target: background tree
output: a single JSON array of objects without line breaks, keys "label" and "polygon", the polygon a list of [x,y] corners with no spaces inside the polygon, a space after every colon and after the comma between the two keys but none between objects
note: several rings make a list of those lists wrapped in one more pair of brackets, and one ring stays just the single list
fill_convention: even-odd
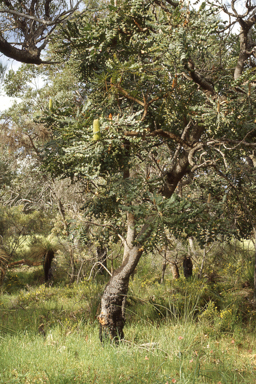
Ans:
[{"label": "background tree", "polygon": [[73,15],[80,5],[81,1],[76,2],[61,0],[54,1],[50,0],[40,1],[42,0],[34,0],[23,2],[15,0],[1,0],[0,5],[0,20],[1,24],[0,35],[0,52],[6,56],[15,60],[25,63],[41,64],[47,62],[40,57],[56,27],[64,22]]}]

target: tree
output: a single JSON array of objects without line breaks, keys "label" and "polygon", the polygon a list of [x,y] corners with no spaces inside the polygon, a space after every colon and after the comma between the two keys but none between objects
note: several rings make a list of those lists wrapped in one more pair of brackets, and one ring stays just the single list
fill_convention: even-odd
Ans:
[{"label": "tree", "polygon": [[[84,271],[91,266],[93,259],[98,260],[104,265],[106,257],[106,251],[99,241],[92,246],[89,226],[82,224],[84,220],[79,210],[86,200],[87,181],[81,180],[75,183],[68,180],[59,180],[53,177],[41,168],[42,160],[42,150],[46,140],[51,140],[51,131],[41,124],[37,124],[33,119],[39,118],[44,107],[49,105],[50,96],[54,99],[52,109],[58,108],[64,111],[76,111],[82,105],[83,97],[83,90],[79,88],[79,83],[71,70],[61,65],[48,65],[37,67],[24,63],[17,71],[9,71],[4,81],[5,92],[9,95],[19,97],[21,101],[2,113],[1,138],[2,149],[7,154],[9,165],[18,171],[10,184],[0,192],[0,204],[6,206],[23,205],[24,214],[37,210],[44,211],[52,228],[52,233],[58,240],[60,248],[65,256],[70,281],[78,280],[83,277]],[[39,88],[34,85],[38,76],[45,81],[45,85]],[[90,248],[89,253],[84,250]]]},{"label": "tree", "polygon": [[[93,23],[85,17],[80,25],[70,23],[62,38],[72,42],[73,61],[88,93],[86,103],[78,115],[72,117],[69,124],[57,124],[60,111],[46,117],[49,126],[55,125],[55,151],[51,142],[46,149],[46,168],[53,173],[71,176],[85,177],[91,182],[98,177],[99,183],[91,187],[91,202],[87,206],[87,212],[102,218],[112,218],[112,227],[122,240],[124,248],[123,263],[114,273],[103,294],[99,319],[102,328],[114,338],[123,336],[125,298],[128,290],[129,279],[145,249],[152,247],[154,243],[164,243],[164,230],[167,226],[174,234],[186,236],[195,235],[201,242],[205,242],[205,233],[214,233],[215,222],[222,223],[222,202],[210,212],[207,200],[195,205],[186,196],[179,198],[175,192],[179,183],[188,177],[196,179],[200,174],[214,171],[228,177],[228,164],[242,160],[245,149],[254,146],[254,123],[251,118],[255,100],[251,83],[255,71],[247,61],[254,51],[243,56],[241,52],[249,47],[242,40],[238,48],[235,34],[230,37],[223,32],[226,28],[215,15],[219,8],[202,6],[200,10],[190,9],[179,3],[158,1],[147,2],[139,1],[123,1],[118,7],[110,6],[107,17],[101,19],[99,12]],[[246,1],[247,13],[240,15],[233,13],[247,39],[254,24],[253,7]],[[91,126],[94,118],[101,118],[101,140],[93,140]],[[124,214],[127,218],[126,239],[124,235]],[[224,197],[226,184],[224,176],[221,191]],[[241,76],[241,63],[246,72]],[[232,75],[232,67],[236,59],[236,65]],[[232,150],[226,147],[233,144]]]},{"label": "tree", "polygon": [[32,0],[24,2],[17,0],[0,0],[0,21],[1,25],[0,32],[0,52],[6,56],[15,60],[25,63],[40,64],[49,62],[41,59],[41,54],[47,45],[51,36],[58,25],[62,24],[68,19],[77,11],[81,1],[74,2],[70,1],[70,7],[65,0],[44,0]]},{"label": "tree", "polygon": [[[193,236],[202,244],[214,240],[221,229],[223,236],[247,236],[252,229],[252,223],[239,227],[234,226],[234,217],[230,216],[229,225],[222,211],[228,206],[226,197],[227,187],[230,183],[239,188],[240,179],[233,180],[229,172],[232,165],[244,164],[245,155],[250,153],[255,146],[255,123],[252,117],[255,106],[255,95],[253,79],[255,75],[253,42],[256,7],[249,1],[244,2],[245,12],[239,15],[233,0],[230,10],[218,3],[203,3],[199,9],[186,6],[182,2],[155,0],[123,0],[118,6],[110,5],[92,15],[88,13],[78,22],[69,22],[58,43],[62,42],[63,54],[79,77],[86,94],[84,106],[75,111],[58,106],[45,111],[40,121],[53,132],[54,138],[45,146],[44,159],[45,169],[56,176],[87,180],[90,199],[84,206],[87,217],[100,218],[101,224],[123,242],[124,253],[122,264],[113,274],[103,293],[99,318],[103,334],[108,334],[113,339],[122,338],[125,321],[125,303],[130,277],[144,252],[157,245],[166,246],[166,232],[186,238]],[[209,201],[202,183],[201,194],[189,195],[185,189],[181,195],[177,193],[178,188],[187,183],[200,183],[201,176],[213,179],[213,201]],[[92,126],[95,119],[100,121],[101,137],[93,137]],[[231,23],[227,25],[216,17],[220,10],[230,15]],[[235,23],[239,23],[241,31],[233,33],[229,30]],[[213,176],[220,180],[215,189]]]}]

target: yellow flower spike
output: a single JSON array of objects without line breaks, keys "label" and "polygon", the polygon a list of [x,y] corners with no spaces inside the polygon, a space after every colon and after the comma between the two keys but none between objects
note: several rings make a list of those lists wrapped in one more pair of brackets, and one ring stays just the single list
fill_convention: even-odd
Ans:
[{"label": "yellow flower spike", "polygon": [[100,129],[100,123],[98,119],[95,119],[93,122],[93,140],[96,141],[100,140],[101,136]]},{"label": "yellow flower spike", "polygon": [[52,113],[53,109],[53,102],[51,97],[49,100],[49,109]]}]

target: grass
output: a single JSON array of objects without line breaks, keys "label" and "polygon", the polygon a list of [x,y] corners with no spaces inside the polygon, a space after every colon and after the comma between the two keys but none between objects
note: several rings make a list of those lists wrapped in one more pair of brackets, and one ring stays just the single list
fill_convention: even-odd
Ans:
[{"label": "grass", "polygon": [[256,340],[252,335],[246,338],[242,337],[237,342],[236,335],[227,335],[219,337],[211,337],[203,332],[203,328],[195,324],[173,324],[167,321],[159,327],[152,324],[147,327],[142,323],[130,325],[126,328],[126,341],[117,347],[110,344],[103,345],[99,342],[97,328],[95,324],[86,324],[71,331],[58,325],[54,327],[44,336],[26,331],[13,334],[8,333],[1,337],[0,342],[1,347],[0,362],[0,383],[7,383],[106,383],[198,383],[255,383],[256,358]]},{"label": "grass", "polygon": [[41,284],[40,268],[25,269],[19,268],[9,272],[0,300],[0,384],[19,383],[26,384],[35,383],[60,384],[71,383],[88,384],[93,383],[104,384],[130,383],[143,384],[199,384],[203,383],[222,384],[256,384],[256,337],[255,330],[256,318],[255,309],[251,304],[252,288],[242,288],[243,278],[240,270],[230,273],[231,265],[226,272],[235,279],[223,279],[214,283],[196,279],[175,281],[166,278],[166,284],[162,285],[151,270],[145,276],[136,275],[131,283],[128,299],[127,318],[125,329],[125,339],[118,347],[110,343],[101,344],[99,340],[97,314],[100,298],[105,285],[104,281],[81,282],[72,286],[66,285],[47,286]]}]

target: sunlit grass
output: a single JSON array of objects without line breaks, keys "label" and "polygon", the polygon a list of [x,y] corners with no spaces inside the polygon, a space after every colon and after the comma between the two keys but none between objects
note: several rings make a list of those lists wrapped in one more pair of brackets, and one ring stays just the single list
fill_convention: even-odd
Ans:
[{"label": "sunlit grass", "polygon": [[7,383],[113,383],[209,383],[253,383],[256,369],[256,341],[254,336],[224,335],[211,337],[203,332],[203,328],[198,324],[174,324],[166,322],[160,326],[140,324],[129,325],[126,329],[126,340],[117,347],[111,344],[100,344],[98,337],[98,330],[96,324],[84,324],[82,328],[71,331],[59,324],[47,332],[45,336],[28,332],[3,335],[0,339],[1,352],[0,357],[0,383]]},{"label": "sunlit grass", "polygon": [[241,283],[245,278],[247,271],[239,266],[227,265],[227,273],[231,276],[227,283],[224,277],[215,283],[197,279],[173,281],[167,276],[164,284],[160,284],[155,273],[150,271],[141,278],[137,274],[131,283],[127,303],[127,320],[125,328],[125,339],[118,347],[109,343],[100,344],[97,316],[101,295],[105,285],[104,281],[87,281],[72,285],[57,284],[47,288],[44,284],[28,285],[32,278],[23,270],[10,272],[10,277],[13,283],[11,294],[4,290],[0,298],[0,384],[19,383],[25,384],[36,383],[58,384],[71,383],[87,384],[96,383],[115,384],[119,383],[154,384],[199,384],[203,383],[220,384],[255,384],[256,360],[255,309],[251,302],[252,292],[251,287],[243,289]]}]

